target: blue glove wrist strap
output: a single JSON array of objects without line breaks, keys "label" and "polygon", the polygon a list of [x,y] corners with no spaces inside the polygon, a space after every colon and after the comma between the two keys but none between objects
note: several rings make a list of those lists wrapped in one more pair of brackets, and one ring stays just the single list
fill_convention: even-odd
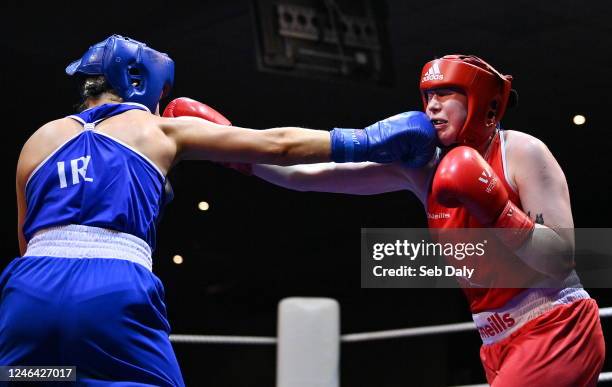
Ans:
[{"label": "blue glove wrist strap", "polygon": [[330,132],[331,138],[331,160],[337,163],[350,162],[356,162],[367,161],[368,141],[365,130],[357,129],[351,129],[335,128]]}]

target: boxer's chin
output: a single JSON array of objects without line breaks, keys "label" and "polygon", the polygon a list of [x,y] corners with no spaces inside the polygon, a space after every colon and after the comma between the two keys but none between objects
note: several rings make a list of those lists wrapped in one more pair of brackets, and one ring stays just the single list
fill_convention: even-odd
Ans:
[{"label": "boxer's chin", "polygon": [[443,130],[437,131],[437,135],[439,142],[442,146],[447,147],[452,145],[456,143],[456,140],[457,134],[455,130],[447,127]]}]

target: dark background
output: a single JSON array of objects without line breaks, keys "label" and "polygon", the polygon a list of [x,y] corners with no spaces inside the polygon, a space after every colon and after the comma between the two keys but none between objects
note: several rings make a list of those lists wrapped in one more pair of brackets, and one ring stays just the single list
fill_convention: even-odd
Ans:
[{"label": "dark background", "polygon": [[[3,123],[2,179],[6,185],[4,220],[0,223],[2,268],[18,253],[15,231],[14,172],[19,152],[26,139],[45,122],[70,113],[79,96],[63,70],[68,63],[81,56],[87,47],[115,32],[132,37],[170,54],[176,63],[176,81],[172,97],[188,96],[210,104],[240,126],[259,128],[294,125],[327,130],[335,126],[362,127],[397,112],[422,109],[417,87],[422,65],[436,56],[452,53],[478,54],[506,74],[513,74],[520,97],[519,107],[506,113],[504,127],[528,132],[543,140],[556,156],[568,179],[576,227],[610,227],[612,211],[609,204],[612,172],[608,156],[610,147],[611,35],[612,6],[608,2],[540,1],[487,2],[438,0],[425,2],[385,0],[393,80],[389,86],[298,77],[258,71],[253,7],[250,1],[179,3],[158,0],[144,3],[4,2],[0,7],[2,36],[0,40]],[[169,317],[175,333],[275,336],[277,301],[288,296],[326,296],[340,301],[343,333],[469,321],[467,304],[459,290],[359,289],[359,240],[361,227],[425,227],[425,216],[418,201],[408,192],[362,197],[288,191],[203,161],[179,164],[169,175],[177,195],[161,224],[154,270],[165,284]],[[485,382],[478,358],[479,336],[469,333],[341,345],[341,380],[343,386],[376,386],[443,385]],[[175,348],[188,386],[272,386],[275,379],[275,347],[264,347],[176,344]],[[609,289],[591,289],[601,306],[612,306]],[[577,113],[587,116],[586,125],[574,126],[570,120]],[[195,208],[201,199],[210,203],[210,210],[202,213]],[[172,256],[179,253],[186,259],[183,265],[172,264]],[[611,325],[603,320],[605,332]]]}]

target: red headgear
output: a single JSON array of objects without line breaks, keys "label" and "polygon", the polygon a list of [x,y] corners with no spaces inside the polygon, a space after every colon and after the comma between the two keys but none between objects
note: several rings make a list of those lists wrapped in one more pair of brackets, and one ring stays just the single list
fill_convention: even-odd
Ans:
[{"label": "red headgear", "polygon": [[[432,89],[447,88],[458,88],[467,94],[467,115],[464,127],[458,132],[457,141],[461,144],[469,145],[477,149],[489,139],[505,112],[511,90],[512,76],[502,74],[478,57],[469,55],[447,55],[441,58],[428,62],[423,68],[421,76],[420,87],[425,108],[427,108],[427,100],[425,91]],[[490,120],[494,117],[494,121]]]}]

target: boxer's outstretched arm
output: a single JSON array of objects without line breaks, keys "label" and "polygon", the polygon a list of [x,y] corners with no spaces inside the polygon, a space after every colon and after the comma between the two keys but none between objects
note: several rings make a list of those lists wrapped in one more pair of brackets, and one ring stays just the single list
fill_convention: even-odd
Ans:
[{"label": "boxer's outstretched arm", "polygon": [[253,174],[266,181],[292,190],[339,193],[362,195],[369,195],[404,190],[412,191],[422,202],[425,198],[428,178],[433,168],[433,162],[421,168],[407,168],[400,162],[384,164],[365,162],[361,163],[340,164],[334,163],[324,163],[283,167],[268,165],[253,165],[252,170]]},{"label": "boxer's outstretched arm", "polygon": [[539,140],[523,133],[513,132],[508,134],[515,137],[512,146],[508,152],[508,156],[511,160],[510,172],[514,178],[524,211],[535,221],[536,227],[530,238],[516,252],[519,257],[534,269],[554,277],[563,278],[574,266],[574,242],[573,221],[568,187],[564,173],[554,157],[546,146]]},{"label": "boxer's outstretched arm", "polygon": [[195,100],[182,97],[171,101],[164,111],[163,118],[159,117],[159,126],[176,149],[175,160],[186,159],[204,159],[221,162],[238,162],[283,165],[304,164],[331,161],[338,163],[371,161],[381,163],[389,163],[400,159],[412,167],[422,167],[431,158],[435,149],[435,130],[428,117],[422,112],[415,111],[401,113],[375,123],[363,129],[335,128],[329,132],[291,127],[270,129],[261,131],[231,127],[229,121],[209,107]]},{"label": "boxer's outstretched arm", "polygon": [[216,124],[205,120],[193,117],[181,117],[179,118],[160,118],[159,126],[176,145],[177,160],[201,160],[261,163],[280,165],[288,165],[302,163],[313,163],[329,161],[331,156],[330,133],[325,131],[288,127],[263,130],[256,130]]}]

